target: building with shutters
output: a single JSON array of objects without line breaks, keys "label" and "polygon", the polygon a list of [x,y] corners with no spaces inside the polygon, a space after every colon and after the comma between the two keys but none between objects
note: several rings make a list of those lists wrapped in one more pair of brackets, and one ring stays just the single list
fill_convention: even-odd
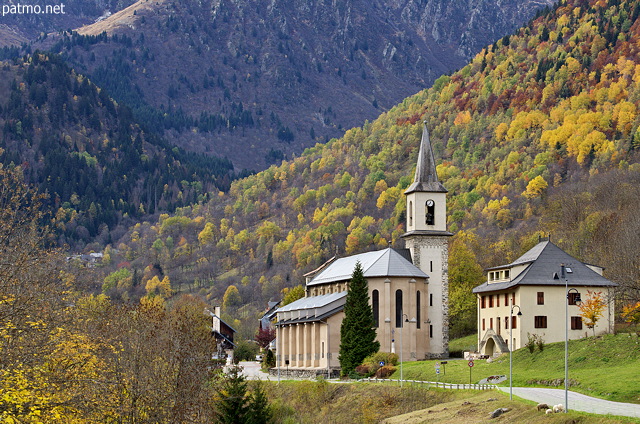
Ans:
[{"label": "building with shutters", "polygon": [[[541,337],[545,343],[564,341],[567,328],[569,340],[591,335],[613,332],[614,320],[614,298],[613,291],[617,285],[603,276],[603,268],[584,263],[574,258],[555,245],[547,238],[541,239],[538,244],[510,264],[494,267],[487,270],[487,281],[472,290],[477,296],[478,320],[478,353],[491,356],[520,348],[526,345],[529,334]],[[582,320],[575,292],[579,293],[583,302],[590,296],[589,292],[600,293],[605,302],[601,317],[594,329],[588,329]],[[566,306],[568,301],[568,318],[565,318]],[[567,299],[567,287],[571,290]]]}]

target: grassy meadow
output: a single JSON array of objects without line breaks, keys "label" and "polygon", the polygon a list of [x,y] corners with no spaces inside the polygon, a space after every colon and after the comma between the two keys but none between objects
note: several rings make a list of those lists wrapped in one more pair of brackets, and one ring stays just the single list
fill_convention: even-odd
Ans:
[{"label": "grassy meadow", "polygon": [[[622,333],[569,341],[569,379],[571,383],[571,390],[592,396],[614,401],[636,403],[640,403],[640,338],[635,333]],[[513,386],[519,386],[564,388],[564,342],[546,344],[541,352],[537,347],[532,354],[526,347],[513,352]],[[456,383],[469,383],[470,373],[468,362],[464,360],[450,359],[445,367],[441,367],[441,373],[438,377],[435,372],[435,361],[404,362],[403,367],[404,379]],[[471,380],[475,383],[488,376],[509,374],[509,355],[505,354],[491,361],[483,360],[476,360],[471,371]],[[465,346],[475,344],[475,335],[460,341],[452,341],[452,350],[457,349],[457,345]],[[398,378],[400,374],[399,369],[391,378]],[[509,385],[508,379],[501,385]]]},{"label": "grassy meadow", "polygon": [[[432,423],[437,424],[458,424],[500,422],[526,422],[530,424],[545,423],[617,424],[640,423],[640,419],[596,415],[573,411],[566,414],[545,415],[542,411],[537,411],[534,402],[517,399],[510,401],[507,394],[493,390],[481,391],[430,389],[407,384],[401,389],[397,383],[329,383],[325,381],[284,381],[279,384],[272,382],[267,383],[265,388],[272,406],[274,422],[280,424],[367,424],[371,423],[402,424]],[[507,408],[511,409],[498,419],[490,419],[490,413],[498,408]]]}]

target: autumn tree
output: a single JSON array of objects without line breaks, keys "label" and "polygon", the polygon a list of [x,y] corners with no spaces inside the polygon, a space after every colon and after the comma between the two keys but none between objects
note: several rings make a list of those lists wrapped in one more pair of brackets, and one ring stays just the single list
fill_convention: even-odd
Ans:
[{"label": "autumn tree", "polygon": [[281,306],[284,306],[304,297],[305,295],[305,289],[301,284],[292,288],[288,288],[284,289],[284,297],[281,303]]},{"label": "autumn tree", "polygon": [[606,307],[606,303],[602,292],[593,292],[587,289],[587,297],[579,304],[580,314],[583,321],[588,328],[593,329],[594,335],[595,337],[595,327],[600,318],[603,316],[603,312]]},{"label": "autumn tree", "polygon": [[255,336],[255,340],[261,348],[265,348],[269,346],[269,345],[276,337],[276,332],[275,328],[260,328]]},{"label": "autumn tree", "polygon": [[376,338],[375,322],[372,309],[369,302],[368,283],[364,277],[361,263],[357,262],[347,289],[346,302],[344,308],[344,318],[341,324],[339,358],[341,369],[341,374],[346,376],[353,372],[358,365],[368,356],[379,351],[380,345]]},{"label": "autumn tree", "polygon": [[223,297],[223,309],[227,310],[238,307],[242,304],[242,299],[238,290],[235,285],[229,285],[226,290]]},{"label": "autumn tree", "polygon": [[634,304],[632,303],[623,306],[622,317],[626,322],[631,323],[640,324],[640,301]]},{"label": "autumn tree", "polygon": [[477,260],[476,256],[471,247],[478,244],[477,238],[473,232],[460,231],[453,238],[449,255],[449,302],[450,330],[452,338],[461,337],[473,333],[476,329],[477,301],[472,289],[481,283],[484,277],[483,271]]}]

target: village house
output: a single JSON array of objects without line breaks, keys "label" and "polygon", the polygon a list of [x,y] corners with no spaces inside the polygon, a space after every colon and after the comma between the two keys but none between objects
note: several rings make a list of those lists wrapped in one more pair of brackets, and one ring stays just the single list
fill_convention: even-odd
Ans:
[{"label": "village house", "polygon": [[[494,267],[487,270],[487,281],[472,290],[477,296],[478,323],[478,352],[482,355],[495,355],[524,347],[528,340],[528,335],[540,336],[545,343],[564,341],[568,325],[568,339],[575,339],[594,334],[612,333],[614,324],[614,300],[613,291],[617,284],[603,277],[603,268],[581,262],[568,254],[555,245],[547,238],[541,238],[538,244],[510,264]],[[589,297],[588,291],[596,293],[600,292],[605,302],[601,317],[592,331],[586,327],[580,315],[578,296],[584,301]],[[566,301],[568,304],[569,319],[565,320]],[[510,329],[513,338],[509,341]]]},{"label": "village house", "polygon": [[282,307],[277,310],[277,366],[281,371],[299,375],[334,374],[339,368],[340,327],[343,317],[348,284],[357,262],[361,264],[368,286],[370,300],[381,350],[398,353],[406,362],[448,356],[448,239],[451,235],[446,226],[446,190],[437,178],[434,158],[427,129],[424,125],[414,182],[405,192],[407,203],[407,231],[403,236],[407,249],[385,249],[332,260],[307,276],[305,297]]}]

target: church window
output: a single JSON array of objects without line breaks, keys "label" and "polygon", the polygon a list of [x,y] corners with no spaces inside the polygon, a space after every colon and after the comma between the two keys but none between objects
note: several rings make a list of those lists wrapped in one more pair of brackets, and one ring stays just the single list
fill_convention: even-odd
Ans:
[{"label": "church window", "polygon": [[409,203],[409,226],[413,226],[413,206],[411,200]]},{"label": "church window", "polygon": [[372,295],[372,302],[373,314],[375,326],[376,328],[379,327],[379,291],[377,290],[373,290]]},{"label": "church window", "polygon": [[429,295],[429,306],[433,306],[433,295],[431,292]]},{"label": "church window", "polygon": [[433,325],[430,325],[429,328],[429,332],[430,338],[433,338]]},{"label": "church window", "polygon": [[428,200],[426,203],[426,217],[425,215],[427,225],[434,225],[435,221],[435,204],[433,200]]},{"label": "church window", "polygon": [[398,289],[396,292],[395,298],[396,302],[396,328],[400,328],[403,327],[403,295],[402,290]]},{"label": "church window", "polygon": [[421,292],[417,290],[416,297],[416,310],[417,328],[420,329],[421,327]]},{"label": "church window", "polygon": [[430,261],[430,272],[433,272],[433,261]]}]

